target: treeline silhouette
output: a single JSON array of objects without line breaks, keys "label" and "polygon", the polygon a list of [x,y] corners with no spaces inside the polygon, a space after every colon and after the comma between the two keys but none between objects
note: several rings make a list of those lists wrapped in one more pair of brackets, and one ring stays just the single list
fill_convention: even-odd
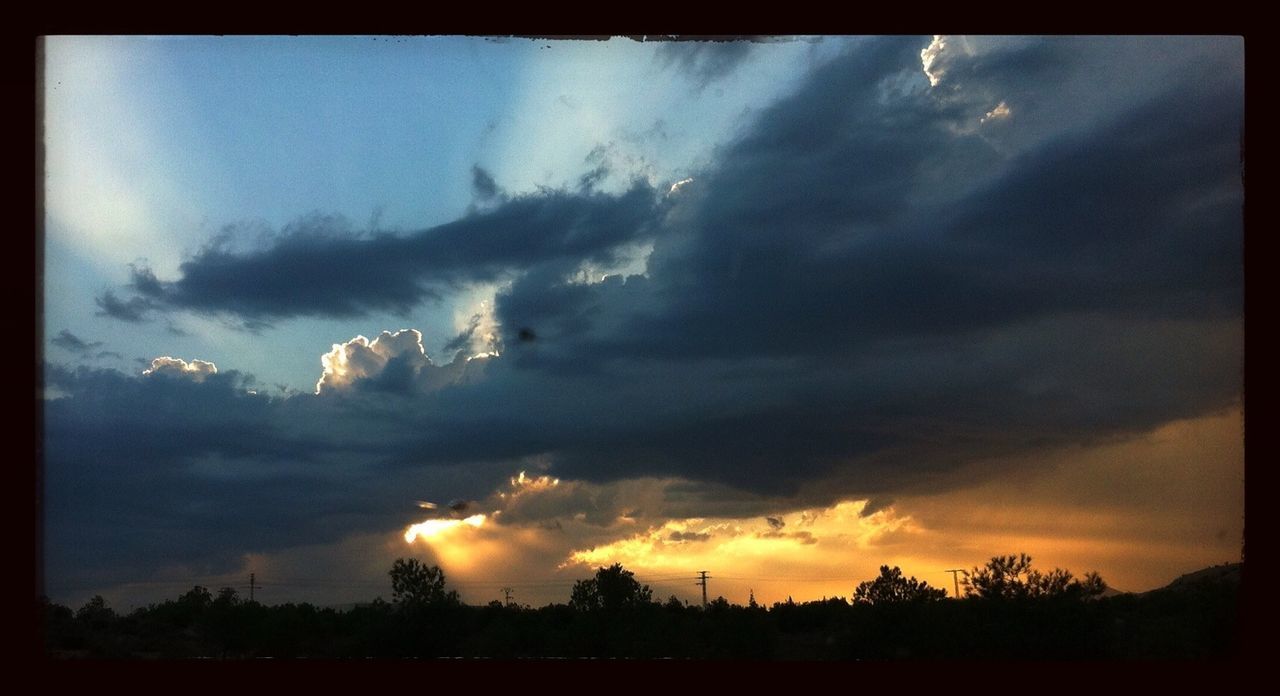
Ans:
[{"label": "treeline silhouette", "polygon": [[391,570],[392,601],[377,600],[345,611],[293,603],[270,606],[244,599],[229,586],[214,594],[199,585],[177,598],[119,615],[98,595],[76,611],[42,599],[44,640],[48,654],[56,658],[453,657],[533,658],[544,657],[595,657],[733,659],[1062,658],[1204,658],[1236,655],[1239,582],[1210,578],[1137,595],[1105,596],[1106,585],[1095,572],[1079,579],[1060,569],[1045,573],[1031,567],[1031,558],[1023,554],[997,557],[966,575],[960,602],[895,568],[881,567],[879,576],[856,586],[849,602],[840,597],[797,603],[789,599],[766,608],[752,598],[745,607],[719,597],[704,607],[689,605],[672,596],[664,602],[654,602],[651,589],[617,564],[575,584],[568,602],[537,608],[493,602],[486,606],[463,605],[439,568],[399,558]]}]

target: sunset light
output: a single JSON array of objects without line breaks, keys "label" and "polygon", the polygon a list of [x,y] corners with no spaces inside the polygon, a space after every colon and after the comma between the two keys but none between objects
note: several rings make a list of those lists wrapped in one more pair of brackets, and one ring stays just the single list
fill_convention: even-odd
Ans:
[{"label": "sunset light", "polygon": [[407,529],[404,534],[405,542],[412,543],[419,538],[428,543],[434,538],[446,536],[449,531],[463,526],[478,527],[483,525],[487,516],[483,514],[477,514],[460,520],[434,519],[411,525]]},{"label": "sunset light", "polygon": [[38,38],[36,221],[39,592],[53,649],[66,657],[714,657],[719,659],[1218,658],[1236,617],[1245,548],[1245,41],[1241,35],[527,36],[87,35],[67,32]]}]

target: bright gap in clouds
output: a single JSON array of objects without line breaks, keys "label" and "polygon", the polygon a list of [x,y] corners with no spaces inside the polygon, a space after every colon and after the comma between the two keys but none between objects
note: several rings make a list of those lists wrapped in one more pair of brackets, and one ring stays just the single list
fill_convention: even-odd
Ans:
[{"label": "bright gap in clouds", "polygon": [[420,538],[424,540],[430,540],[444,537],[447,531],[465,525],[473,527],[481,527],[487,518],[484,514],[476,514],[460,520],[450,520],[434,519],[411,525],[404,534],[405,541],[411,543]]},{"label": "bright gap in clouds", "polygon": [[[743,605],[752,592],[760,603],[850,596],[859,582],[874,578],[881,564],[893,565],[952,594],[955,588],[946,568],[971,568],[998,554],[1028,552],[1040,568],[1064,567],[1077,576],[1096,570],[1116,589],[1139,592],[1166,584],[1190,567],[1210,566],[1232,556],[1243,528],[1229,511],[1241,504],[1240,411],[1175,423],[1122,442],[1045,452],[1040,470],[935,495],[911,495],[888,505],[857,499],[794,509],[772,509],[762,500],[759,514],[748,516],[690,517],[646,513],[644,509],[670,497],[681,481],[625,482],[599,486],[522,473],[480,505],[488,512],[463,519],[429,520],[406,529],[404,553],[421,554],[440,564],[468,601],[485,602],[498,580],[517,587],[524,603],[566,602],[572,581],[588,577],[597,568],[619,562],[653,587],[656,597],[699,601],[693,581],[700,569],[712,572],[711,594]],[[1201,506],[1205,514],[1194,520],[1181,515],[1186,506]],[[1178,542],[1194,539],[1194,549]]]},{"label": "bright gap in clouds", "polygon": [[[567,602],[572,583],[591,575],[595,568],[621,562],[664,601],[670,594],[695,604],[700,600],[694,581],[698,570],[711,571],[710,595],[744,605],[750,593],[761,603],[850,596],[859,582],[874,578],[881,564],[893,565],[951,594],[953,583],[945,569],[978,566],[993,555],[1026,551],[1041,568],[1064,567],[1078,575],[1097,569],[1113,588],[1139,592],[1166,584],[1187,569],[1217,564],[1235,553],[1243,526],[1229,512],[1241,504],[1240,411],[1176,423],[1122,442],[1044,453],[1041,466],[1019,475],[933,495],[910,495],[887,505],[858,498],[800,508],[772,507],[766,499],[752,504],[757,514],[691,517],[676,492],[689,484],[678,480],[623,481],[595,484],[521,472],[473,507],[481,511],[458,519],[431,518],[379,534],[356,534],[331,542],[245,556],[241,572],[204,580],[209,586],[236,585],[254,571],[272,601],[364,601],[390,593],[386,572],[396,557],[414,557],[442,566],[449,586],[470,603],[482,604],[500,596],[500,587],[514,587],[518,602],[535,606]],[[113,587],[104,593],[118,606],[154,600],[155,583]],[[172,592],[189,589],[190,570],[173,569]],[[1190,506],[1203,510],[1195,519],[1182,514]]]}]

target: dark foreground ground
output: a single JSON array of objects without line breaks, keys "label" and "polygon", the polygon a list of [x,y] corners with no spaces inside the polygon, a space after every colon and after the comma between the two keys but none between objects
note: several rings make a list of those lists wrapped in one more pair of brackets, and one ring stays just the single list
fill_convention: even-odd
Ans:
[{"label": "dark foreground ground", "polygon": [[968,599],[899,604],[853,605],[842,599],[748,608],[717,600],[706,610],[673,602],[616,610],[580,611],[561,604],[541,608],[459,605],[404,607],[380,602],[344,611],[291,604],[268,606],[194,590],[177,599],[119,616],[103,605],[78,609],[43,603],[43,639],[47,655],[55,659],[71,658],[438,657],[610,657],[724,659],[898,659],[902,658],[1093,659],[1234,658],[1242,648],[1239,572],[1231,578],[1211,577],[1139,595],[1125,594],[1095,599],[999,600]]}]

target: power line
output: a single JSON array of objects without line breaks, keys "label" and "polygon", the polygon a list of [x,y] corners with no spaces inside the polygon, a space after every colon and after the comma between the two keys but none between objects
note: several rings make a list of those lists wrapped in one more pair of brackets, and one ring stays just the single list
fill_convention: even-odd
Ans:
[{"label": "power line", "polygon": [[[190,576],[180,579],[136,580],[108,580],[97,582],[66,582],[50,581],[46,583],[50,588],[61,590],[81,590],[107,587],[130,588],[161,587],[231,587],[248,589],[251,585],[258,590],[266,586],[256,579],[256,572],[252,572],[247,582],[234,576]],[[380,587],[389,586],[386,581],[354,579],[347,580],[319,577],[306,577],[285,576],[269,578],[272,586],[353,587]],[[571,586],[580,579],[574,578],[527,580],[522,579],[448,580],[449,585],[467,587],[530,587]],[[663,573],[636,577],[638,581],[655,584],[667,583],[688,577],[685,573]]]},{"label": "power line", "polygon": [[746,580],[756,580],[774,582],[781,582],[785,581],[798,582],[839,581],[859,581],[867,579],[863,576],[854,576],[850,575],[838,576],[734,576],[716,576],[721,579]]},{"label": "power line", "polygon": [[[290,577],[271,578],[269,583],[265,585],[256,579],[256,572],[249,573],[248,583],[223,576],[192,576],[184,580],[178,579],[86,584],[68,583],[49,583],[50,588],[59,591],[91,590],[112,585],[120,589],[146,589],[189,588],[193,586],[230,587],[248,591],[252,602],[256,600],[256,592],[270,587],[275,589],[376,591],[388,589],[388,582],[374,580]],[[495,579],[448,581],[449,586],[476,592],[491,590],[513,593],[520,589],[538,594],[561,589],[567,590],[580,580],[567,578],[560,579],[527,580]],[[782,582],[833,582],[856,581],[863,578],[848,575],[812,576],[722,576],[713,577],[725,580],[772,584]],[[657,587],[673,588],[687,582],[685,574],[658,573],[653,575],[637,576],[637,581]],[[709,593],[705,581],[713,578],[708,571],[699,571],[694,583],[702,589],[705,607]],[[946,572],[965,572],[957,568]],[[954,584],[958,595],[958,576]]]},{"label": "power line", "polygon": [[955,599],[960,597],[958,586],[958,573],[965,573],[967,577],[968,575],[967,571],[960,569],[949,569],[943,572],[948,572],[953,575],[953,579],[955,590]]},{"label": "power line", "polygon": [[708,571],[703,570],[699,571],[700,577],[699,582],[694,584],[700,584],[702,589],[702,605],[705,610],[707,603],[707,581],[710,576],[707,575]]}]

